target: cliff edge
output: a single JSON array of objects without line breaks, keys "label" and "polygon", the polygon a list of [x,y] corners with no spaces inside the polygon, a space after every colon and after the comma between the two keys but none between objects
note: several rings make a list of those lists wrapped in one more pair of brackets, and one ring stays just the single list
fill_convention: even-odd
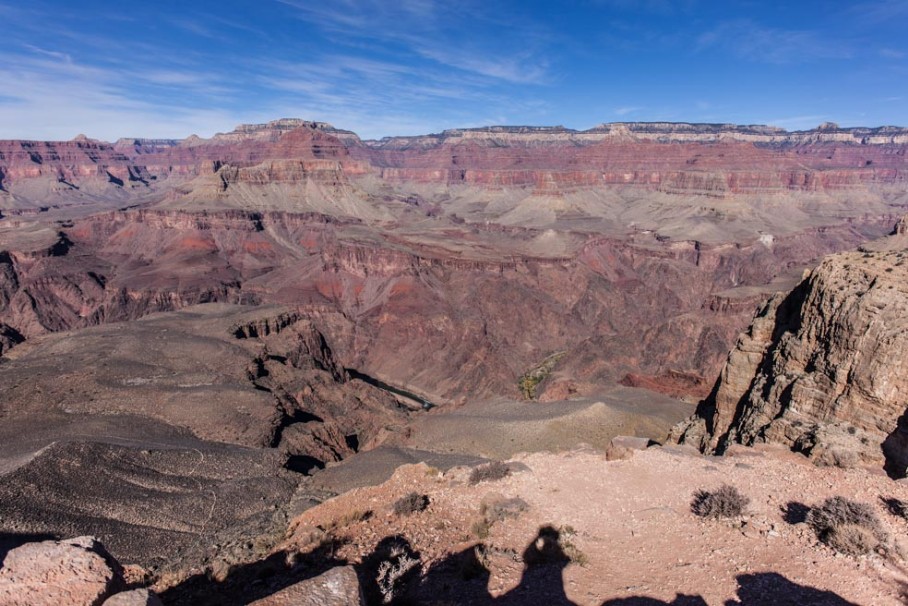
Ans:
[{"label": "cliff edge", "polygon": [[722,452],[731,444],[782,443],[822,464],[883,466],[893,476],[904,477],[908,468],[908,297],[908,240],[901,220],[893,235],[856,251],[829,256],[790,293],[776,295],[765,304],[731,352],[710,396],[700,403],[697,413],[673,430],[673,440],[694,445],[707,452]]}]

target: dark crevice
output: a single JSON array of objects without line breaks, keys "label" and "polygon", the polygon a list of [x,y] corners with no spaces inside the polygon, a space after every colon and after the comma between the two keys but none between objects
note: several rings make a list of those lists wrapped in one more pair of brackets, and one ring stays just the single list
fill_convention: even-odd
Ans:
[{"label": "dark crevice", "polygon": [[355,369],[349,368],[345,368],[345,372],[353,379],[357,379],[383,390],[393,394],[410,400],[424,409],[428,410],[437,406],[427,399],[414,393],[394,386],[386,383],[380,380],[365,374]]},{"label": "dark crevice", "polygon": [[306,475],[310,475],[313,471],[324,469],[325,463],[314,457],[307,455],[290,455],[284,465],[287,470]]},{"label": "dark crevice", "polygon": [[348,448],[349,448],[355,453],[359,451],[359,437],[355,434],[345,435],[345,442]]},{"label": "dark crevice", "polygon": [[908,408],[903,415],[899,417],[895,429],[886,437],[881,446],[885,460],[884,469],[889,476],[894,479],[900,479],[906,477],[906,471],[908,471]]},{"label": "dark crevice", "polygon": [[283,438],[283,434],[284,430],[293,425],[299,423],[308,423],[313,422],[320,423],[324,423],[323,419],[315,414],[297,409],[289,413],[285,413],[282,417],[280,422],[275,429],[271,440],[270,447],[275,448],[279,446]]},{"label": "dark crevice", "polygon": [[73,242],[70,240],[65,232],[60,231],[58,234],[58,239],[56,243],[50,247],[49,252],[50,256],[55,257],[61,257],[66,255],[73,245]]}]

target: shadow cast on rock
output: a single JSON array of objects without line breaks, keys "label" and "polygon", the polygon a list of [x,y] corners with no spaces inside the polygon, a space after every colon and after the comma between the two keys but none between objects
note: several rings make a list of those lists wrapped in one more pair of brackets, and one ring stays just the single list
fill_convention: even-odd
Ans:
[{"label": "shadow cast on rock", "polygon": [[881,495],[880,499],[883,504],[891,515],[903,518],[908,519],[908,502],[894,497],[882,497]]},{"label": "shadow cast on rock", "polygon": [[8,552],[27,543],[60,539],[56,535],[44,533],[10,533],[0,532],[0,566],[2,566]]},{"label": "shadow cast on rock", "polygon": [[702,597],[682,594],[677,594],[676,598],[671,602],[667,602],[653,598],[638,596],[608,600],[601,605],[604,606],[707,606],[707,602]]},{"label": "shadow cast on rock", "polygon": [[166,605],[219,606],[240,606],[269,596],[287,587],[319,575],[336,566],[344,565],[347,561],[336,559],[335,554],[342,544],[333,538],[322,542],[313,550],[300,554],[283,551],[276,552],[264,559],[250,563],[231,566],[222,579],[211,573],[196,574],[160,593],[159,597]]},{"label": "shadow cast on rock", "polygon": [[[737,599],[727,600],[724,606],[760,606],[764,605],[783,606],[859,606],[830,591],[822,590],[792,582],[782,575],[773,572],[740,575],[736,577],[738,584]],[[604,601],[601,606],[706,606],[707,602],[700,595],[691,595],[677,594],[676,598],[670,602],[644,596],[632,596]]]}]

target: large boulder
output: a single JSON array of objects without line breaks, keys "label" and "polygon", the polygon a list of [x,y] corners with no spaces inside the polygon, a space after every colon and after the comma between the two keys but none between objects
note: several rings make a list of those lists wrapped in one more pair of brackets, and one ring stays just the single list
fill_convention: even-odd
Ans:
[{"label": "large boulder", "polygon": [[116,594],[105,601],[103,606],[163,606],[161,600],[152,592],[145,588],[141,588]]},{"label": "large boulder", "polygon": [[62,541],[46,541],[26,544],[10,551],[3,561],[3,566],[0,570],[0,606],[100,606],[122,583],[121,569],[94,537],[84,536]]},{"label": "large boulder", "polygon": [[333,568],[319,576],[302,581],[260,600],[254,602],[249,606],[356,606],[364,603],[356,572],[351,565]]}]

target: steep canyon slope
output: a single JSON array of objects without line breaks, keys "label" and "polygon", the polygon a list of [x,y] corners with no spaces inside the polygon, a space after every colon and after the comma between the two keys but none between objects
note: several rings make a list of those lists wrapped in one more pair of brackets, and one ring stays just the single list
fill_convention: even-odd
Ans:
[{"label": "steep canyon slope", "polygon": [[0,157],[4,219],[0,219],[0,317],[3,349],[42,333],[128,319],[208,301],[288,304],[314,320],[345,365],[446,401],[472,394],[517,396],[522,378],[552,354],[565,353],[532,393],[546,399],[593,392],[599,384],[620,381],[678,394],[702,394],[733,340],[765,293],[791,286],[802,269],[827,253],[849,248],[888,231],[905,206],[905,131],[898,129],[840,129],[832,125],[796,134],[769,128],[720,125],[616,124],[580,132],[562,128],[498,127],[449,131],[439,135],[369,141],[322,123],[282,120],[264,125],[247,125],[208,140],[122,140],[112,145],[82,138],[63,143],[3,142]]},{"label": "steep canyon slope", "polygon": [[894,476],[904,477],[908,468],[908,434],[905,399],[906,327],[908,240],[901,221],[892,236],[866,244],[857,251],[829,256],[789,294],[777,294],[758,312],[752,324],[732,350],[711,395],[702,402],[695,417],[674,430],[676,439],[695,444],[704,450],[723,450],[733,443],[777,442],[804,453],[820,464],[847,466],[866,464],[883,467]]},{"label": "steep canyon slope", "polygon": [[[851,249],[890,232],[908,207],[908,129],[843,129],[830,125],[796,134],[757,125],[611,124],[580,132],[562,128],[494,127],[370,141],[323,123],[280,120],[202,139],[42,142],[0,141],[0,498],[13,504],[0,522],[2,534],[97,534],[117,556],[152,569],[254,558],[281,537],[289,516],[343,490],[385,480],[399,462],[430,459],[440,468],[536,449],[573,446],[578,436],[599,446],[622,430],[658,439],[705,395],[735,339],[770,293],[789,290],[825,255]],[[844,391],[835,374],[870,362],[832,357],[805,362],[798,389],[826,394],[814,404],[816,416],[841,410],[845,435],[891,443],[901,435],[877,405],[882,390],[900,389],[897,368],[885,379],[856,377]],[[849,289],[816,305],[854,299],[871,312],[879,306],[861,293],[902,289],[898,253],[866,249],[828,279]],[[763,349],[730,387],[719,387],[722,431],[749,440],[761,423],[745,423],[734,407],[758,363],[782,391],[795,371],[760,361]],[[851,326],[893,356],[900,337],[830,311],[830,326]],[[798,426],[784,414],[772,424],[774,435],[793,436]],[[759,338],[769,343],[779,311],[772,306]],[[794,294],[777,308],[794,314]],[[859,456],[876,461],[872,447]]]}]

